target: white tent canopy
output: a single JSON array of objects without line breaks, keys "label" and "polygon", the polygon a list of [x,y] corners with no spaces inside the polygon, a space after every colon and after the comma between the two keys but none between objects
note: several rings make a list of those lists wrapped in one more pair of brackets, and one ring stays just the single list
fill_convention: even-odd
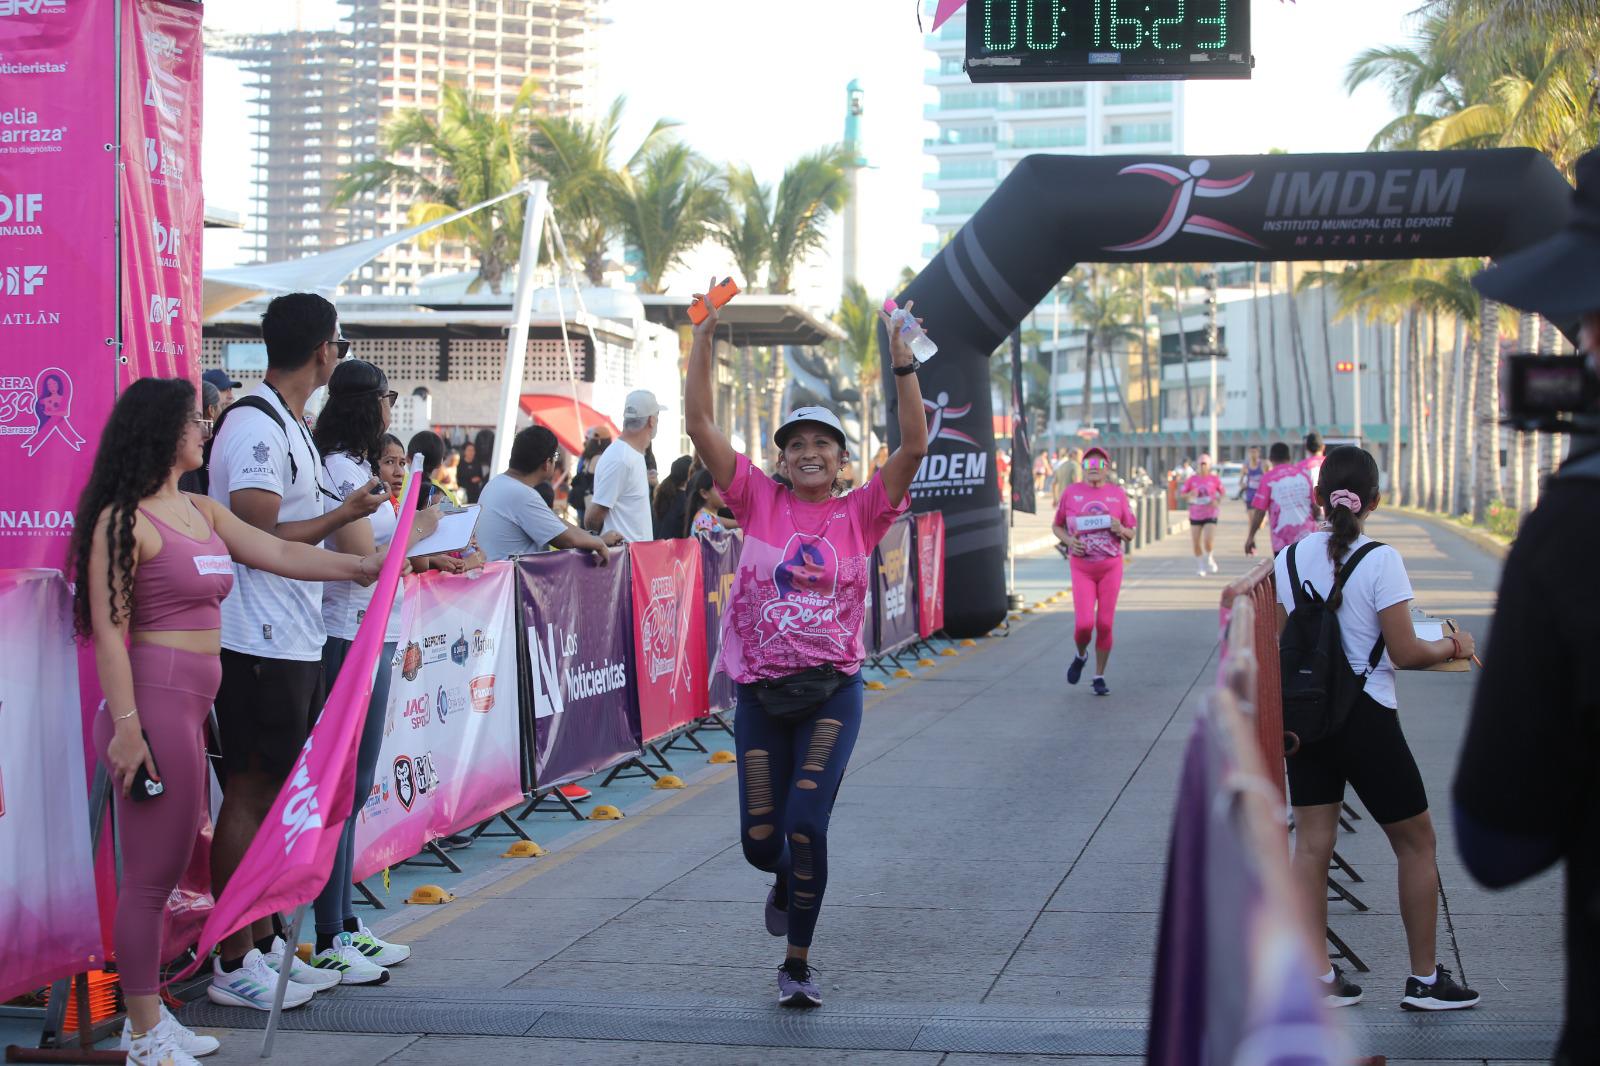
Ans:
[{"label": "white tent canopy", "polygon": [[437,220],[402,230],[387,236],[360,241],[299,259],[203,271],[202,319],[207,320],[262,293],[315,292],[331,299],[338,286],[355,271],[390,247],[411,239],[435,227],[447,224],[510,197],[527,193],[530,183],[524,182],[508,192]]}]

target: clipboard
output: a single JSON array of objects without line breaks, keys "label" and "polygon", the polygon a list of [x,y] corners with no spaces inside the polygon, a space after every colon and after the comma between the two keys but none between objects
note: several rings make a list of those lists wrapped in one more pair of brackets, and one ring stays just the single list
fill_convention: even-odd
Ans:
[{"label": "clipboard", "polygon": [[466,549],[470,544],[481,508],[477,503],[458,510],[441,512],[435,532],[406,551],[408,556],[415,557],[460,551]]},{"label": "clipboard", "polygon": [[[1419,639],[1433,641],[1446,639],[1451,635],[1452,627],[1448,620],[1427,615],[1417,608],[1413,608],[1411,613],[1414,631]],[[1426,668],[1427,671],[1446,672],[1469,672],[1472,664],[1470,658],[1443,662]]]}]

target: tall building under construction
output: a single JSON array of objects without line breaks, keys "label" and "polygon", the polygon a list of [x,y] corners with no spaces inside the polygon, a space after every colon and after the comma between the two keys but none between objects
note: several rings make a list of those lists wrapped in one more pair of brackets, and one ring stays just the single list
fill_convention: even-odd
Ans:
[{"label": "tall building under construction", "polygon": [[[404,111],[437,112],[444,85],[458,85],[501,114],[510,110],[527,78],[536,81],[539,111],[556,114],[586,114],[592,102],[596,34],[603,0],[340,0],[345,12],[339,30],[229,36],[211,44],[211,51],[240,61],[252,89],[255,165],[249,249],[258,263],[297,258],[358,240],[389,234],[410,225],[408,196],[393,190],[367,195],[337,209],[332,205],[339,182],[359,163],[382,155],[382,130]],[[405,290],[430,273],[466,269],[471,263],[463,245],[445,241],[425,250],[410,242],[395,246],[361,269],[346,285],[353,292],[375,293]],[[389,158],[420,169],[429,163],[419,149]]]}]

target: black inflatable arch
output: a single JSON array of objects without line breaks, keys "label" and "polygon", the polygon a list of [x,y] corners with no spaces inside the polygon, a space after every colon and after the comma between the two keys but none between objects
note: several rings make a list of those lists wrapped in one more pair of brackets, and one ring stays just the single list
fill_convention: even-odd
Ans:
[{"label": "black inflatable arch", "polygon": [[[1477,151],[1190,157],[1084,157],[1036,155],[1023,159],[955,237],[897,298],[916,302],[941,350],[919,375],[930,419],[931,449],[911,489],[915,511],[943,510],[947,529],[946,631],[957,638],[984,634],[1005,618],[1005,527],[996,475],[988,357],[1060,279],[1079,262],[1182,262],[1497,257],[1542,239],[1565,223],[1571,189],[1550,162],[1532,149],[1494,149]],[[893,378],[887,374],[886,339],[880,328],[891,443],[897,443]]]}]

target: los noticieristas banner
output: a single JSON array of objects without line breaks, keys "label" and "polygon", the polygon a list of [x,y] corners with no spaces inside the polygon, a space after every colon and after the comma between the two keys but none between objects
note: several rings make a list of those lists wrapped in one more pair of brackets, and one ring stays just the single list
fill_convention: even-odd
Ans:
[{"label": "los noticieristas banner", "polygon": [[356,833],[355,879],[360,880],[416,854],[428,843],[486,819],[516,803],[523,795],[518,695],[515,565],[496,561],[476,575],[421,574],[407,581],[396,660],[379,666],[391,671],[388,704],[376,778],[360,812]]},{"label": "los noticieristas banner", "polygon": [[63,567],[74,523],[74,507],[92,464],[96,436],[115,400],[118,332],[116,217],[116,42],[111,30],[119,0],[0,0],[0,459],[10,474],[0,496],[0,567]]}]

